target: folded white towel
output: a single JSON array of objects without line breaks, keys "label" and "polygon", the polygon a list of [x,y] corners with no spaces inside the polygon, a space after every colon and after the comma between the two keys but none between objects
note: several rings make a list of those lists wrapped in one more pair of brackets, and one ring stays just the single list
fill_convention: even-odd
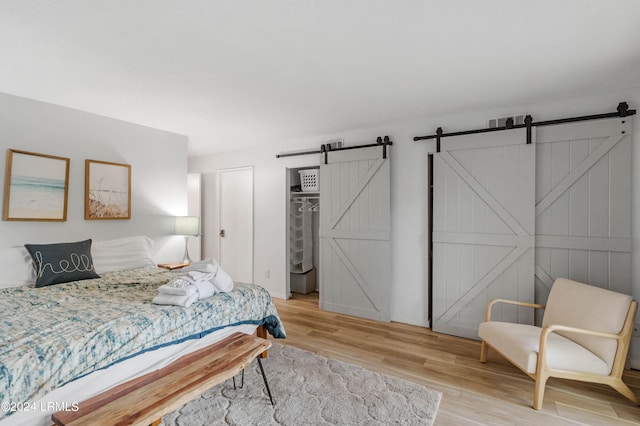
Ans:
[{"label": "folded white towel", "polygon": [[198,294],[196,293],[186,296],[174,295],[168,294],[160,293],[152,299],[152,303],[156,304],[165,305],[171,305],[187,307],[191,306],[192,303],[198,300]]},{"label": "folded white towel", "polygon": [[193,261],[187,266],[183,268],[181,268],[181,271],[185,271],[200,270],[206,267],[206,265],[212,263],[213,260],[211,258],[207,258],[200,261]]},{"label": "folded white towel", "polygon": [[189,296],[197,292],[198,288],[194,284],[190,283],[186,286],[181,287],[177,287],[173,286],[171,280],[168,284],[164,284],[158,288],[159,293],[174,295]]},{"label": "folded white towel", "polygon": [[208,281],[215,277],[216,274],[213,272],[189,271],[188,274],[193,280],[194,282],[199,281]]},{"label": "folded white towel", "polygon": [[175,288],[180,288],[188,286],[192,284],[193,280],[190,276],[186,276],[184,275],[182,276],[176,277],[169,281],[168,285]]},{"label": "folded white towel", "polygon": [[213,259],[212,262],[206,265],[206,272],[217,273],[219,269],[219,265]]},{"label": "folded white towel", "polygon": [[187,267],[181,269],[182,272],[196,271],[205,272],[210,272],[214,273],[217,272],[217,265],[213,259],[206,259],[199,262],[193,262]]}]

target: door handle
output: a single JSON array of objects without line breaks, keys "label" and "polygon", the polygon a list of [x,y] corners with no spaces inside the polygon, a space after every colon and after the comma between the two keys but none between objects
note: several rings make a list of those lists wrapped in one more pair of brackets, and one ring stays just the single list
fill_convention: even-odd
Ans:
[{"label": "door handle", "polygon": [[221,231],[220,229],[219,236],[221,237],[225,237],[225,231],[223,228]]}]

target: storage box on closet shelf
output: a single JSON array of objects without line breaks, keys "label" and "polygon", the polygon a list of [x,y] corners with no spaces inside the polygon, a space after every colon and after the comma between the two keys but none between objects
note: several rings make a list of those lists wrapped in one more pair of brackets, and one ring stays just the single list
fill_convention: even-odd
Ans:
[{"label": "storage box on closet shelf", "polygon": [[319,169],[306,169],[304,170],[299,170],[301,185],[301,190],[304,192],[319,192]]}]

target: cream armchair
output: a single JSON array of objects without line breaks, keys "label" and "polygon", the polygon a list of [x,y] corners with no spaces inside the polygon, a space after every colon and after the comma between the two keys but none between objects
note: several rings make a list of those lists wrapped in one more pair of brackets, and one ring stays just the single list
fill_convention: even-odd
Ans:
[{"label": "cream armchair", "polygon": [[[486,363],[489,346],[494,349],[535,381],[533,409],[541,409],[546,382],[549,377],[554,377],[607,384],[638,405],[638,398],[621,379],[629,347],[637,306],[637,302],[630,296],[562,278],[557,278],[553,285],[546,306],[536,304],[497,299],[488,302],[484,323],[480,324],[478,334],[482,341],[480,361]],[[545,308],[542,327],[529,325],[491,321],[491,309],[498,302],[534,308]]]}]

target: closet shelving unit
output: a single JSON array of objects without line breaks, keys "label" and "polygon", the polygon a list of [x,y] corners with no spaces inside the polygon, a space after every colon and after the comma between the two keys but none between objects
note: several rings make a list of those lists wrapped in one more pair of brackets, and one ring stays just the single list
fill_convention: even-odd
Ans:
[{"label": "closet shelving unit", "polygon": [[296,192],[291,194],[290,234],[290,272],[295,273],[303,273],[307,272],[313,268],[312,216],[308,213],[315,210],[319,203],[319,192]]}]

